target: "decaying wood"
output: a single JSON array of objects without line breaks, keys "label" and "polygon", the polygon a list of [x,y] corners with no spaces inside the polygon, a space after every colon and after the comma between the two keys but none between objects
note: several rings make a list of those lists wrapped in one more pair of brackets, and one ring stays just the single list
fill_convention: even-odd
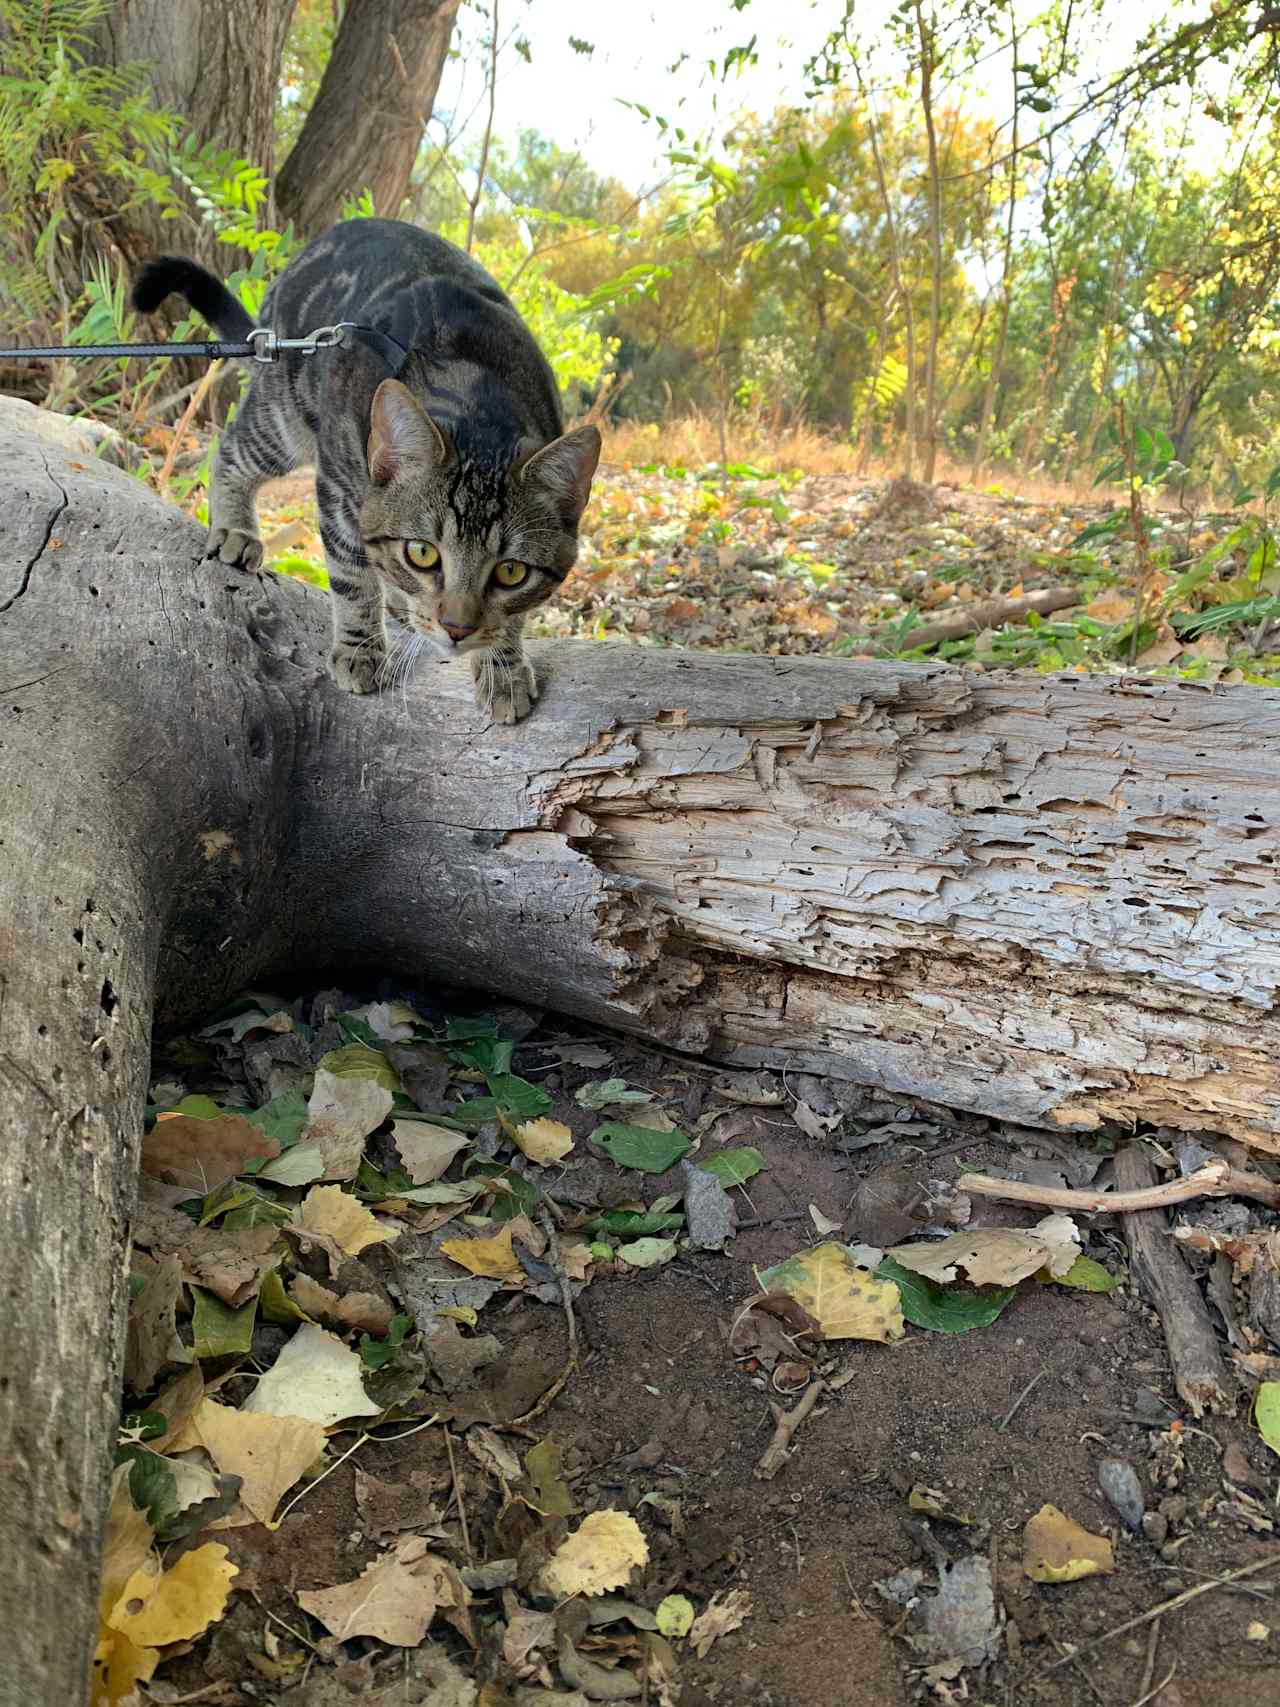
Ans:
[{"label": "decaying wood", "polygon": [[[1021,622],[1031,612],[1042,616],[1076,606],[1082,602],[1079,589],[1059,587],[1014,598],[1004,598],[976,603],[963,612],[912,628],[901,638],[901,643],[914,648],[960,638],[1011,622]],[[902,633],[900,623],[885,623],[877,630],[879,639],[898,638]]]},{"label": "decaying wood", "polygon": [[122,473],[47,445],[0,436],[0,1280],[0,1420],[12,1473],[0,1559],[0,1699],[76,1701],[90,1654],[104,1474],[117,1418],[124,1251],[154,1009],[162,1023],[197,1015],[273,969],[371,967],[486,987],[739,1065],[785,1064],[1032,1125],[1089,1129],[1111,1119],[1217,1132],[1280,1151],[1280,1028],[1274,1004],[1280,968],[1280,695],[1148,680],[973,676],[942,666],[714,656],[591,644],[550,646],[538,654],[546,691],[533,716],[514,730],[485,724],[463,667],[425,669],[404,695],[343,697],[324,678],[325,599],[300,585],[202,564],[200,530]]},{"label": "decaying wood", "polygon": [[[1142,1293],[1159,1314],[1169,1354],[1175,1388],[1198,1419],[1206,1409],[1217,1412],[1234,1411],[1233,1384],[1224,1363],[1206,1305],[1176,1243],[1171,1238],[1164,1210],[1147,1208],[1126,1214],[1125,1231],[1132,1269]],[[1148,1190],[1155,1182],[1155,1169],[1147,1153],[1136,1143],[1116,1155],[1115,1164],[1118,1189],[1125,1192]]]},{"label": "decaying wood", "polygon": [[1212,1162],[1181,1179],[1130,1191],[1046,1187],[979,1174],[964,1174],[957,1182],[957,1190],[996,1199],[1083,1213],[1130,1213],[1137,1210],[1162,1207],[1206,1196],[1231,1196],[1248,1198],[1275,1208],[1280,1207],[1280,1186],[1255,1172],[1235,1169],[1224,1160]]}]

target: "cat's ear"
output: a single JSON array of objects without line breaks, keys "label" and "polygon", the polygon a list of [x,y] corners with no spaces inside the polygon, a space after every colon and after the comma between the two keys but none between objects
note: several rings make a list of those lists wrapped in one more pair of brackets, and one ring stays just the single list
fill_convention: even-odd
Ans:
[{"label": "cat's ear", "polygon": [[409,465],[421,468],[441,468],[451,459],[451,449],[441,430],[404,385],[392,378],[380,383],[373,400],[367,454],[370,475],[375,485],[385,485]]},{"label": "cat's ear", "polygon": [[526,486],[535,486],[552,499],[567,524],[576,525],[587,504],[602,445],[600,433],[594,425],[585,425],[570,431],[534,453],[520,468],[519,478]]}]

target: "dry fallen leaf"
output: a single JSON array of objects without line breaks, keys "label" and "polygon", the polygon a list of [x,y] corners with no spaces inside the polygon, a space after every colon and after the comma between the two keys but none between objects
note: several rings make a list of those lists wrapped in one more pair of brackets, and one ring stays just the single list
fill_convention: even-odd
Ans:
[{"label": "dry fallen leaf", "polygon": [[142,1395],[153,1389],[157,1377],[165,1367],[190,1365],[192,1354],[177,1333],[175,1313],[182,1291],[182,1265],[177,1257],[171,1254],[164,1257],[147,1271],[143,1288],[130,1300],[127,1331],[125,1365],[125,1391]]},{"label": "dry fallen leaf", "polygon": [[366,1140],[383,1122],[394,1104],[391,1091],[371,1077],[339,1076],[322,1067],[316,1071],[314,1086],[308,1105],[308,1120],[302,1136],[302,1142],[319,1148],[325,1164],[323,1177],[332,1180],[350,1179],[357,1173]]},{"label": "dry fallen leaf", "polygon": [[240,1500],[245,1509],[264,1524],[271,1524],[280,1499],[323,1454],[326,1436],[321,1425],[296,1417],[283,1417],[236,1410],[205,1397],[184,1434],[174,1444],[174,1449],[195,1443],[204,1447],[221,1472],[241,1477]]},{"label": "dry fallen leaf", "polygon": [[[336,1185],[312,1187],[298,1209],[298,1224],[308,1232],[332,1238],[346,1255],[355,1256],[371,1245],[392,1240],[398,1236],[398,1229],[381,1223],[365,1205]],[[372,1081],[347,1080],[342,1083],[372,1083]]]},{"label": "dry fallen leaf", "polygon": [[1113,1548],[1109,1539],[1086,1531],[1056,1507],[1046,1504],[1027,1523],[1024,1529],[1023,1569],[1028,1578],[1041,1583],[1074,1581],[1091,1575],[1109,1573],[1114,1570]]},{"label": "dry fallen leaf", "polygon": [[169,1183],[189,1187],[192,1195],[201,1197],[245,1170],[252,1161],[270,1161],[280,1154],[279,1142],[241,1115],[225,1113],[208,1120],[181,1114],[159,1119],[143,1141],[141,1164],[144,1172]]},{"label": "dry fallen leaf", "polygon": [[719,1638],[740,1628],[751,1611],[751,1599],[747,1590],[733,1589],[722,1595],[713,1596],[704,1610],[693,1623],[689,1635],[690,1644],[700,1659],[705,1658],[711,1647]]},{"label": "dry fallen leaf", "polygon": [[229,1585],[240,1569],[229,1560],[227,1549],[218,1543],[208,1543],[182,1555],[168,1571],[145,1564],[129,1578],[108,1619],[108,1624],[140,1648],[154,1648],[194,1638],[223,1616],[231,1590]]},{"label": "dry fallen leaf", "polygon": [[422,1642],[438,1608],[454,1605],[454,1594],[444,1561],[427,1551],[425,1540],[411,1536],[402,1541],[393,1552],[372,1563],[355,1580],[329,1588],[297,1594],[298,1603],[341,1641],[366,1635],[399,1647],[416,1647]]},{"label": "dry fallen leaf", "polygon": [[570,1128],[561,1122],[547,1118],[538,1118],[526,1121],[515,1127],[512,1134],[517,1147],[533,1162],[543,1164],[553,1163],[560,1160],[573,1149],[573,1138]]},{"label": "dry fallen leaf", "polygon": [[403,1167],[415,1184],[431,1183],[443,1175],[456,1155],[471,1142],[469,1135],[425,1121],[411,1120],[398,1120],[393,1123],[392,1132]]},{"label": "dry fallen leaf", "polygon": [[1080,1252],[1079,1235],[1068,1215],[1047,1216],[1034,1229],[980,1228],[948,1236],[942,1240],[917,1242],[892,1247],[885,1253],[904,1267],[944,1284],[956,1280],[962,1268],[973,1285],[1011,1286],[1046,1267],[1056,1277],[1067,1272]]},{"label": "dry fallen leaf", "polygon": [[640,1527],[629,1514],[614,1510],[600,1510],[587,1516],[577,1530],[560,1545],[539,1574],[537,1581],[540,1591],[558,1598],[576,1595],[596,1595],[625,1586],[634,1568],[647,1563],[648,1547]]},{"label": "dry fallen leaf", "polygon": [[362,1380],[363,1365],[360,1356],[333,1334],[311,1323],[299,1327],[243,1406],[243,1412],[303,1419],[326,1427],[353,1417],[379,1415],[383,1407],[367,1395]]},{"label": "dry fallen leaf", "polygon": [[784,1292],[798,1302],[817,1323],[825,1339],[855,1338],[888,1343],[905,1337],[905,1328],[898,1288],[891,1282],[877,1280],[869,1271],[858,1266],[842,1246],[826,1242],[795,1255],[759,1276],[770,1292]]},{"label": "dry fallen leaf", "polygon": [[512,1224],[508,1221],[497,1234],[486,1238],[460,1238],[442,1241],[440,1247],[441,1252],[452,1261],[475,1275],[502,1279],[522,1286],[526,1276],[512,1248]]}]

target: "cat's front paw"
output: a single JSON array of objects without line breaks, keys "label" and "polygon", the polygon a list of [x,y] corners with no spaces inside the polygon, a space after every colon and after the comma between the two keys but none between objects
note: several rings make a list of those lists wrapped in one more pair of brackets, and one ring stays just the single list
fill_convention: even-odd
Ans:
[{"label": "cat's front paw", "polygon": [[239,567],[248,571],[255,571],[262,566],[264,555],[263,542],[259,537],[237,529],[214,528],[209,531],[205,553],[206,560],[216,560],[225,565]]},{"label": "cat's front paw", "polygon": [[337,686],[344,691],[356,694],[368,694],[380,691],[386,658],[385,646],[372,641],[353,646],[338,645],[331,650],[329,663],[330,673]]},{"label": "cat's front paw", "polygon": [[487,659],[475,666],[475,695],[477,703],[495,722],[512,725],[528,715],[538,696],[538,685],[532,668],[523,658],[513,664],[503,664]]}]

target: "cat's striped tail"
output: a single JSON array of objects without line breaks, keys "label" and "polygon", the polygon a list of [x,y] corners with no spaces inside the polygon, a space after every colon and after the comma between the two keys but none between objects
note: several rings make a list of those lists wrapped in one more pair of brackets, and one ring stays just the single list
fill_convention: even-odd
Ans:
[{"label": "cat's striped tail", "polygon": [[172,293],[180,294],[227,341],[245,342],[255,327],[248,313],[217,276],[196,262],[182,256],[162,255],[149,260],[143,265],[134,284],[131,298],[133,307],[143,313],[151,313]]}]

